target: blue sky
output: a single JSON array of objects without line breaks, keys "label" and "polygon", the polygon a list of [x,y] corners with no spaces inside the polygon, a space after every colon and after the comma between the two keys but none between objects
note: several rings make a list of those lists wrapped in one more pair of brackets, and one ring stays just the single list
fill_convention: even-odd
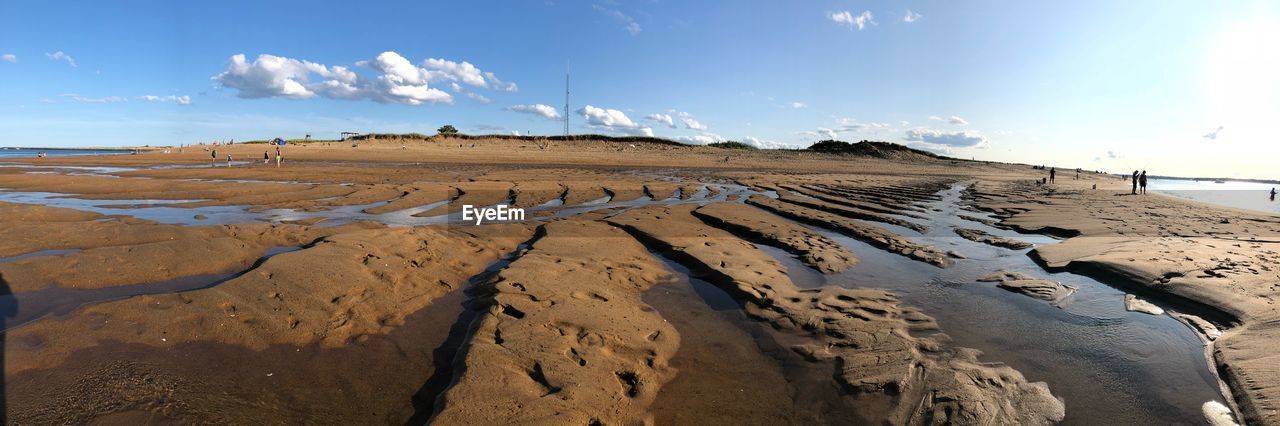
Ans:
[{"label": "blue sky", "polygon": [[1280,4],[1267,1],[1123,1],[1034,2],[1012,1],[809,1],[537,0],[445,2],[136,2],[123,6],[94,2],[3,2],[0,10],[0,145],[49,146],[165,145],[215,140],[302,136],[335,137],[339,131],[433,133],[441,124],[453,124],[467,133],[561,133],[564,96],[565,65],[572,72],[571,131],[649,135],[692,141],[743,140],[763,146],[804,146],[825,137],[895,141],[958,156],[1120,171],[1146,167],[1154,173],[1276,178],[1280,107]]}]

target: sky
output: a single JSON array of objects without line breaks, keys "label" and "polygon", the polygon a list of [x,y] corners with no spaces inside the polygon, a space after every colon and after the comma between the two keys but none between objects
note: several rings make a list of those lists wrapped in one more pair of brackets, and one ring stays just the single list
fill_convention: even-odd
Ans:
[{"label": "sky", "polygon": [[1280,179],[1280,3],[1273,1],[879,1],[480,0],[461,2],[379,2],[139,1],[123,5],[92,1],[16,1],[0,3],[0,145],[45,147],[171,145],[234,139],[337,137],[339,132],[433,132],[446,123],[470,134],[562,134],[567,70],[570,80],[569,118],[572,133],[652,135],[693,143],[737,140],[763,147],[804,147],[823,139],[890,141],[958,157],[1122,172],[1145,168],[1153,174]]}]

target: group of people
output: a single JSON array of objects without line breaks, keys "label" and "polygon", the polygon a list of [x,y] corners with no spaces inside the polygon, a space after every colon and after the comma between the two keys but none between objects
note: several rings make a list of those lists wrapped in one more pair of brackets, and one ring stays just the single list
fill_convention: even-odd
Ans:
[{"label": "group of people", "polygon": [[[280,167],[283,159],[282,152],[279,146],[276,146],[275,159],[277,168]],[[270,164],[271,158],[268,151],[264,151],[263,158],[265,164]],[[217,161],[218,157],[217,149],[216,148],[211,151],[211,160],[215,162]],[[227,166],[231,167],[233,163],[233,158],[231,154],[227,154]]]},{"label": "group of people", "polygon": [[1132,190],[1131,194],[1146,194],[1147,180],[1147,174],[1144,169],[1140,174],[1138,170],[1134,170],[1132,174]]}]

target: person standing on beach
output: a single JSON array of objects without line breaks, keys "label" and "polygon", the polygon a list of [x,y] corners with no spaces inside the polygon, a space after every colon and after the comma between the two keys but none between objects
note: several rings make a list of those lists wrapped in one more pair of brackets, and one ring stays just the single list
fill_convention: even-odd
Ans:
[{"label": "person standing on beach", "polygon": [[1141,194],[1146,194],[1147,180],[1147,175],[1145,170],[1143,170],[1139,178],[1139,185],[1141,189]]},{"label": "person standing on beach", "polygon": [[282,157],[280,153],[278,149],[275,157],[277,166],[278,169],[281,165],[282,159]]},{"label": "person standing on beach", "polygon": [[227,166],[230,167],[232,166],[232,155],[230,154],[228,154],[227,159]]},{"label": "person standing on beach", "polygon": [[268,164],[270,163],[270,159],[269,154],[267,151],[264,151],[264,164]]},{"label": "person standing on beach", "polygon": [[217,158],[217,150],[215,149],[213,149],[211,153],[211,161],[212,161],[216,162]]},{"label": "person standing on beach", "polygon": [[1132,176],[1132,190],[1131,194],[1136,196],[1137,192],[1139,175],[1139,171],[1134,169]]},{"label": "person standing on beach", "polygon": [[1056,173],[1056,168],[1050,168],[1049,175],[1049,183],[1053,183],[1055,181]]},{"label": "person standing on beach", "polygon": [[1273,187],[1270,192],[1270,201],[1275,201],[1275,199],[1277,192],[1275,188]]}]

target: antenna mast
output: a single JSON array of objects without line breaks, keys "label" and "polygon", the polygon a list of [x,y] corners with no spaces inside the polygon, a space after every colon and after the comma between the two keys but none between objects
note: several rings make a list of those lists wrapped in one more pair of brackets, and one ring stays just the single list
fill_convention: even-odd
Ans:
[{"label": "antenna mast", "polygon": [[566,86],[565,93],[564,116],[564,136],[567,138],[569,134],[569,96],[570,92],[569,87],[569,66],[567,61],[566,63]]}]

